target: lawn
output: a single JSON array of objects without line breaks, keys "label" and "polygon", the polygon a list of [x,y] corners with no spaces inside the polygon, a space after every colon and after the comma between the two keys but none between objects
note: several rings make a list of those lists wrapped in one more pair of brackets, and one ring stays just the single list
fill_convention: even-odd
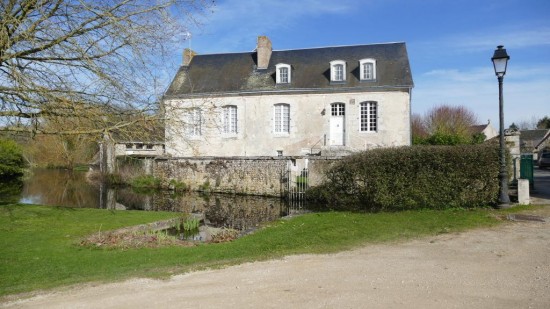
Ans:
[{"label": "lawn", "polygon": [[176,246],[157,248],[123,249],[110,249],[83,247],[78,244],[82,238],[93,233],[175,217],[175,213],[163,212],[125,211],[20,205],[0,206],[0,296],[85,282],[105,282],[141,276],[154,277],[166,277],[172,274],[209,267],[217,267],[250,261],[281,257],[290,254],[335,252],[367,244],[401,240],[498,224],[493,210],[481,209],[473,210],[413,211],[395,213],[366,213],[330,212],[309,214],[289,219],[281,219],[252,234],[228,243],[199,245],[192,247],[180,247]]}]

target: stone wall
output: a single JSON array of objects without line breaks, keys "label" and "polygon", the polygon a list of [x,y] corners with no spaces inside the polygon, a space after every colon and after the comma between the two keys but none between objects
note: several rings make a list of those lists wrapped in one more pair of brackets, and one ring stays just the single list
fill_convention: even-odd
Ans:
[{"label": "stone wall", "polygon": [[187,158],[170,158],[156,159],[153,169],[153,175],[162,179],[165,186],[169,186],[171,180],[185,183],[192,190],[207,190],[214,192],[270,196],[284,196],[293,179],[305,168],[309,169],[310,185],[319,185],[323,180],[325,171],[336,158],[277,157],[192,157]]}]

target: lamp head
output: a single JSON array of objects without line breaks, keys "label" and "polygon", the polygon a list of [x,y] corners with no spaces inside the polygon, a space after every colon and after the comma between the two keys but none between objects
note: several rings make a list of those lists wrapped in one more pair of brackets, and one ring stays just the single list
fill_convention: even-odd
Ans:
[{"label": "lamp head", "polygon": [[495,51],[493,56],[491,59],[493,63],[494,67],[495,73],[498,77],[502,77],[506,74],[507,64],[507,63],[510,58],[502,45],[499,45]]}]

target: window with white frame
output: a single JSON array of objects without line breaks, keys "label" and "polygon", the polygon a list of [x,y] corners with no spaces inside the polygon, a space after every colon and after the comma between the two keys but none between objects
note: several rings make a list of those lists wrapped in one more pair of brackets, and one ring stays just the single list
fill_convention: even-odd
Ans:
[{"label": "window with white frame", "polygon": [[281,63],[276,65],[276,80],[277,84],[287,84],[291,82],[291,69],[290,65]]},{"label": "window with white frame", "polygon": [[335,103],[331,104],[331,115],[334,116],[344,116],[345,114],[345,104],[343,103]]},{"label": "window with white frame", "polygon": [[331,80],[331,81],[336,82],[342,82],[346,80],[346,65],[345,61],[341,60],[335,60],[330,62]]},{"label": "window with white frame", "polygon": [[369,59],[364,59],[360,60],[360,79],[363,80],[375,80],[376,78],[376,63],[375,59],[373,59],[367,58]]},{"label": "window with white frame", "polygon": [[187,111],[186,124],[186,134],[189,136],[199,136],[203,133],[201,132],[202,120],[202,113],[200,108],[192,108]]},{"label": "window with white frame", "polygon": [[274,132],[277,133],[289,133],[290,123],[290,105],[288,104],[275,104],[274,107]]},{"label": "window with white frame", "polygon": [[223,133],[230,134],[236,134],[237,132],[237,106],[232,105],[228,105],[223,107]]},{"label": "window with white frame", "polygon": [[378,128],[377,124],[378,112],[377,106],[377,102],[370,101],[360,103],[360,131],[367,132],[376,132]]}]

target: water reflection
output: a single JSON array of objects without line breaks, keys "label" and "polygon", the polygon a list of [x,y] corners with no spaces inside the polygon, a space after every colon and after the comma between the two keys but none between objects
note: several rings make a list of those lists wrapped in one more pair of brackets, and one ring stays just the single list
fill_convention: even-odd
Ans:
[{"label": "water reflection", "polygon": [[98,190],[86,182],[85,177],[85,172],[56,169],[32,169],[30,175],[25,180],[20,203],[31,204],[38,204],[85,208],[97,208],[99,199]]},{"label": "water reflection", "polygon": [[[31,204],[56,205],[70,207],[127,210],[170,211],[192,214],[201,214],[208,225],[216,227],[223,227],[237,229],[242,231],[252,229],[262,223],[275,220],[283,216],[303,212],[305,208],[300,205],[291,206],[281,199],[264,197],[218,194],[202,195],[195,193],[188,193],[181,195],[175,195],[168,191],[144,193],[138,193],[130,188],[111,188],[103,183],[93,185],[86,181],[86,173],[73,171],[49,169],[34,169],[31,175],[24,183],[20,195],[12,195],[11,202],[17,202]],[[1,193],[0,200],[4,199]]]}]

